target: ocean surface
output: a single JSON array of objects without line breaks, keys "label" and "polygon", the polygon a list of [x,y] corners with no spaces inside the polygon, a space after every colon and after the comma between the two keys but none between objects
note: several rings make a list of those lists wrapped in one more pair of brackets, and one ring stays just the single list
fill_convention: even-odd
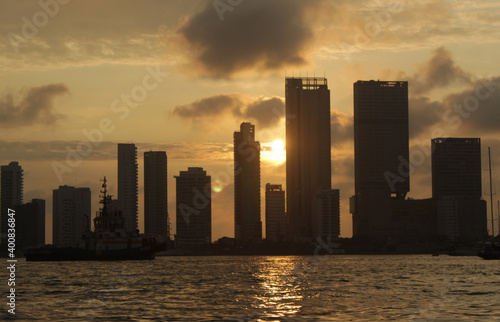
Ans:
[{"label": "ocean surface", "polygon": [[[476,257],[460,257],[420,255],[364,256],[353,255],[327,256],[307,256],[158,257],[152,261],[86,262],[27,262],[23,259],[18,260],[16,272],[16,320],[83,321],[339,321],[410,320],[421,321],[487,321],[500,320],[500,261],[486,261]],[[4,302],[0,316],[0,321],[11,318],[6,303],[8,271],[3,269],[0,275],[4,291]]]}]

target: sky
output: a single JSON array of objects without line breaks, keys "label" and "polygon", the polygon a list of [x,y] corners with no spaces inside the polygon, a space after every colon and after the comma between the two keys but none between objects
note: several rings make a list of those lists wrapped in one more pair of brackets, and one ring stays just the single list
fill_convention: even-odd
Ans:
[{"label": "sky", "polygon": [[[19,161],[24,170],[24,202],[39,198],[46,200],[47,243],[52,241],[52,190],[64,185],[92,188],[92,213],[98,209],[99,179],[107,175],[109,192],[117,196],[117,143],[135,143],[138,149],[139,179],[139,228],[143,232],[143,153],[152,150],[166,150],[168,158],[169,216],[175,233],[175,176],[189,167],[204,167],[218,191],[212,197],[212,239],[234,236],[234,202],[232,136],[242,122],[251,122],[256,125],[256,138],[262,144],[261,183],[286,184],[284,154],[279,148],[280,141],[285,143],[284,102],[285,77],[326,77],[331,94],[332,184],[341,193],[341,236],[352,236],[352,220],[347,201],[354,194],[353,111],[353,83],[360,80],[409,81],[409,107],[411,183],[409,198],[431,198],[431,171],[430,140],[436,137],[480,137],[482,142],[483,194],[489,194],[487,147],[491,147],[495,194],[500,170],[500,60],[500,1],[416,0],[412,1],[242,0],[119,0],[48,0],[34,1],[0,0],[0,164]],[[264,193],[262,189],[261,217],[264,223]]]}]

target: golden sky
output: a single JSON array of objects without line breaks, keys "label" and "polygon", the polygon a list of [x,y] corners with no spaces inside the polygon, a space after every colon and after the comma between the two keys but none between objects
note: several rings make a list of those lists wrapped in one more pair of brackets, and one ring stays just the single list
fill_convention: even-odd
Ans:
[{"label": "golden sky", "polygon": [[[410,198],[431,197],[430,140],[435,137],[478,137],[482,139],[483,169],[487,169],[487,147],[492,146],[494,167],[500,164],[500,61],[500,3],[496,1],[440,1],[214,0],[146,0],[142,1],[52,0],[32,1],[0,0],[0,164],[18,160],[24,170],[24,202],[40,197],[47,200],[47,242],[51,241],[52,209],[52,190],[63,184],[91,188],[93,211],[97,210],[99,178],[107,175],[111,194],[117,194],[117,143],[135,143],[138,148],[139,178],[139,226],[143,229],[143,152],[151,150],[166,150],[168,157],[169,191],[169,215],[175,228],[175,175],[191,166],[203,167],[222,189],[213,199],[213,239],[233,235],[232,135],[245,120],[256,124],[256,136],[263,146],[261,183],[286,184],[283,156],[272,152],[271,142],[284,139],[284,76],[326,76],[331,93],[332,154],[333,188],[341,188],[341,234],[346,237],[352,236],[352,227],[347,200],[354,192],[353,163],[352,84],[358,80],[405,80],[409,82],[411,185]],[[73,159],[71,150],[79,154],[81,160]],[[486,179],[483,192],[488,193]]]}]

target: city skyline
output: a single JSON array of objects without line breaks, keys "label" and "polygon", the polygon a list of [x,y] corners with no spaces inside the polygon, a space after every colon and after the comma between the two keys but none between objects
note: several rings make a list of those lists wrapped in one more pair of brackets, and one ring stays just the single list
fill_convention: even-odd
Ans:
[{"label": "city skyline", "polygon": [[[212,177],[217,194],[213,201],[214,240],[233,234],[232,132],[243,122],[253,122],[259,129],[255,137],[262,145],[261,174],[264,182],[281,183],[286,191],[284,157],[279,148],[285,141],[284,97],[283,78],[293,76],[327,76],[331,90],[332,181],[341,191],[341,236],[350,237],[352,230],[347,198],[354,194],[353,156],[352,84],[358,80],[389,80],[408,81],[410,124],[410,158],[414,163],[409,198],[426,198],[432,196],[430,141],[437,137],[481,137],[482,173],[486,179],[487,159],[485,147],[491,146],[495,179],[498,183],[500,141],[498,137],[498,107],[500,100],[500,76],[496,54],[500,48],[493,18],[500,10],[500,5],[485,1],[452,5],[430,2],[379,5],[370,3],[337,5],[323,1],[312,7],[297,1],[283,2],[244,2],[219,16],[211,3],[196,1],[188,4],[181,1],[153,3],[145,7],[128,0],[122,3],[122,15],[109,16],[112,4],[88,4],[73,2],[61,5],[57,14],[27,37],[23,34],[24,16],[29,22],[36,12],[44,12],[37,2],[10,2],[0,19],[5,41],[0,44],[2,134],[0,164],[19,161],[24,170],[24,200],[46,199],[47,226],[52,227],[52,190],[61,185],[91,187],[92,200],[98,200],[98,179],[105,175],[110,179],[110,193],[117,196],[116,143],[136,143],[139,155],[148,150],[168,151],[170,173],[178,173],[189,166],[202,166]],[[139,230],[144,230],[143,173],[139,170],[138,181]],[[169,177],[169,213],[175,213],[174,179]],[[92,12],[86,18],[93,27],[85,33],[81,32],[80,12]],[[258,5],[263,6],[269,20],[253,19]],[[11,32],[26,40],[12,43]],[[230,35],[230,30],[241,30],[240,38]],[[202,37],[201,30],[219,37]],[[138,157],[138,167],[143,169],[143,157]],[[92,202],[92,215],[98,206]]]}]

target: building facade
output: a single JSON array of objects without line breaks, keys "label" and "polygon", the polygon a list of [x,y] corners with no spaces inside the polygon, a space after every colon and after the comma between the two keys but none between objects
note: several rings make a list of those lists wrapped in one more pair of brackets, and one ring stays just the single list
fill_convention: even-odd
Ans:
[{"label": "building facade", "polygon": [[[330,91],[327,85],[327,78],[286,78],[285,88],[286,104],[286,191],[287,217],[289,229],[289,239],[298,241],[313,240],[324,233],[321,231],[324,209],[318,209],[318,198],[323,191],[331,189],[331,154],[330,111]],[[333,210],[328,216],[338,216],[339,210]]]},{"label": "building facade", "polygon": [[282,185],[266,183],[266,192],[265,199],[266,203],[265,208],[266,234],[266,239],[272,241],[280,241],[285,239],[286,235],[286,225],[285,200],[285,192],[286,191],[282,190]]},{"label": "building facade", "polygon": [[53,190],[53,245],[60,247],[79,247],[83,234],[87,231],[91,229],[91,193],[90,188],[77,188],[65,185]]},{"label": "building facade", "polygon": [[124,218],[124,227],[127,232],[135,232],[138,228],[138,175],[137,152],[135,144],[118,143],[118,198],[119,208]]},{"label": "building facade", "polygon": [[167,174],[167,156],[165,151],[150,151],[144,153],[144,212],[145,234],[152,235],[161,237],[165,240],[169,239],[170,234],[168,224],[168,197]]},{"label": "building facade", "polygon": [[319,219],[317,222],[318,227],[314,230],[319,232],[316,238],[320,238],[324,241],[328,241],[329,242],[340,235],[340,189],[322,189],[318,195],[316,200],[317,204],[317,210],[319,215]]},{"label": "building facade", "polygon": [[250,123],[241,123],[239,132],[234,132],[234,204],[235,208],[234,212],[235,220],[235,239],[246,242],[259,241],[262,239],[262,226],[260,206],[261,205],[260,186],[260,143],[255,140],[255,126]]},{"label": "building facade", "polygon": [[14,206],[14,209],[16,213],[16,249],[25,252],[27,249],[32,248],[41,247],[45,245],[45,200],[39,199],[32,199],[31,202],[20,205]]},{"label": "building facade", "polygon": [[22,204],[23,200],[23,170],[19,163],[14,161],[9,163],[9,165],[1,165],[1,188],[0,194],[1,212],[0,216],[1,220],[0,224],[1,232],[1,244],[3,249],[7,247],[8,215],[8,208],[13,209],[14,206]]},{"label": "building facade", "polygon": [[354,135],[355,169],[355,195],[351,203],[351,212],[353,216],[353,236],[390,236],[396,233],[392,220],[392,200],[404,200],[410,189],[409,161],[408,92],[408,83],[403,81],[375,81],[359,81],[354,84]]},{"label": "building facade", "polygon": [[193,167],[189,167],[187,171],[181,171],[179,176],[175,176],[176,180],[176,242],[178,246],[193,246],[211,243],[211,223],[212,219],[211,212],[211,179],[202,168]]},{"label": "building facade", "polygon": [[432,182],[433,198],[437,201],[438,213],[438,234],[454,240],[459,239],[470,240],[481,239],[487,237],[487,218],[486,201],[482,199],[481,143],[479,138],[434,138],[432,142]]}]

